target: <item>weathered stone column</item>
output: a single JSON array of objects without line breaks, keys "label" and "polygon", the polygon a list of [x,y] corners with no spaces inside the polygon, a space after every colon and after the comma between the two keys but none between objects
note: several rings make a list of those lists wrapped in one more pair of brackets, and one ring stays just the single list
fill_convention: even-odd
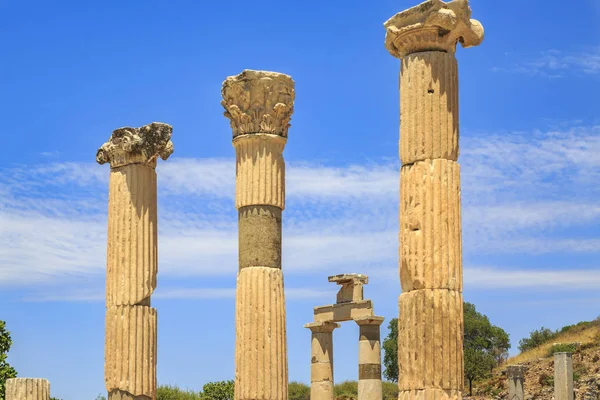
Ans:
[{"label": "weathered stone column", "polygon": [[241,74],[225,79],[222,89],[224,115],[229,118],[233,134],[233,145],[236,151],[236,196],[235,203],[238,210],[239,238],[239,266],[236,295],[236,355],[235,400],[287,400],[288,390],[288,381],[284,286],[281,264],[281,220],[285,202],[285,167],[283,153],[294,103],[294,82],[288,75],[272,72],[244,70]]},{"label": "weathered stone column", "polygon": [[157,321],[156,310],[152,308],[150,298],[156,286],[157,262],[157,189],[155,168],[158,155],[165,161],[174,150],[171,140],[172,127],[162,123],[153,123],[139,128],[121,128],[114,131],[110,139],[98,151],[96,159],[101,165],[109,161],[111,169],[109,184],[106,310],[105,361],[105,380],[109,400],[144,400],[156,398],[156,369]]},{"label": "weathered stone column", "polygon": [[333,340],[332,336],[333,330],[341,326],[333,322],[312,322],[303,326],[310,329],[312,333],[311,342],[311,389],[310,396],[311,400],[333,400],[334,396],[333,361]]},{"label": "weathered stone column", "polygon": [[507,367],[508,396],[508,400],[524,400],[524,381],[525,373],[527,369],[525,366],[517,365],[511,365]]},{"label": "weathered stone column", "polygon": [[395,57],[401,58],[400,87],[400,141],[399,150],[402,163],[400,185],[400,279],[403,292],[399,299],[398,362],[400,399],[461,399],[463,387],[463,321],[460,188],[458,115],[458,78],[455,52],[457,41],[465,47],[476,46],[483,40],[483,28],[478,21],[470,19],[471,12],[467,0],[443,1],[431,0],[395,15],[386,22],[386,48]]},{"label": "weathered stone column", "polygon": [[370,317],[361,317],[354,319],[359,326],[360,331],[359,342],[359,356],[358,391],[358,400],[382,400],[381,365],[380,325],[381,325],[385,317],[374,316]]},{"label": "weathered stone column", "polygon": [[36,378],[12,378],[5,381],[5,400],[50,400],[50,384],[48,380]]},{"label": "weathered stone column", "polygon": [[566,352],[558,352],[554,354],[554,400],[574,400],[572,353]]}]

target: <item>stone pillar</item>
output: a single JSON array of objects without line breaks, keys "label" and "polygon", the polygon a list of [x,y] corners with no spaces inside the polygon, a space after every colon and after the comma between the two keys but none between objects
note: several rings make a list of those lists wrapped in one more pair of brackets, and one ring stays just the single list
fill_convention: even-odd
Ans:
[{"label": "stone pillar", "polygon": [[50,384],[48,380],[36,378],[12,378],[5,381],[5,400],[50,400]]},{"label": "stone pillar", "polygon": [[524,400],[524,378],[526,370],[526,366],[516,365],[511,365],[507,367],[508,394],[508,400]]},{"label": "stone pillar", "polygon": [[110,163],[108,222],[105,358],[105,381],[109,400],[147,400],[156,398],[156,385],[157,321],[156,310],[152,308],[150,298],[156,286],[157,262],[157,188],[155,167],[159,155],[165,161],[174,150],[171,140],[172,127],[162,123],[153,123],[139,128],[121,128],[114,131],[110,139],[98,151],[96,159],[99,164]]},{"label": "stone pillar", "polygon": [[334,400],[333,360],[333,340],[332,336],[333,330],[341,326],[333,322],[312,322],[303,326],[310,329],[312,333],[311,342],[311,385],[310,400]]},{"label": "stone pillar", "polygon": [[463,387],[463,314],[461,240],[460,174],[458,162],[458,78],[455,51],[458,41],[465,47],[477,46],[483,39],[483,28],[479,22],[470,18],[471,12],[467,0],[456,0],[445,3],[440,0],[431,0],[397,14],[385,22],[386,34],[385,46],[392,55],[401,59],[400,86],[400,136],[399,151],[402,165],[400,175],[400,279],[403,292],[399,299],[398,355],[400,399],[461,399]]},{"label": "stone pillar", "polygon": [[572,353],[566,352],[558,352],[554,354],[554,393],[555,391],[554,400],[573,400],[574,398],[573,376]]},{"label": "stone pillar", "polygon": [[381,365],[380,325],[381,325],[385,317],[371,316],[373,317],[362,317],[354,319],[360,328],[359,345],[358,400],[382,400]]},{"label": "stone pillar", "polygon": [[285,167],[283,153],[294,103],[294,82],[288,75],[272,72],[244,70],[241,74],[225,79],[222,89],[222,104],[233,131],[233,145],[236,151],[236,195],[235,204],[238,211],[239,245],[239,265],[236,294],[236,353],[235,400],[287,400],[288,390],[288,381],[284,286],[281,264],[281,231],[282,211],[285,205]]}]

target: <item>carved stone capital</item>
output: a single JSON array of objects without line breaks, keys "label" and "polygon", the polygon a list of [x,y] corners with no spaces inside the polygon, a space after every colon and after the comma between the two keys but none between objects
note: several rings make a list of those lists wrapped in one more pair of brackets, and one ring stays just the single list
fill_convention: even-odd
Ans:
[{"label": "carved stone capital", "polygon": [[383,24],[386,29],[385,46],[394,57],[400,58],[413,53],[428,51],[436,51],[455,52],[457,41],[465,48],[479,45],[484,39],[484,29],[480,22],[474,19],[470,19],[471,13],[468,0],[454,0],[447,3],[440,0],[429,0],[395,15]]},{"label": "carved stone capital", "polygon": [[264,71],[244,70],[240,75],[228,77],[223,83],[221,104],[226,110],[224,114],[230,121],[234,138],[240,135],[259,133],[273,134],[286,137],[290,123],[295,95],[294,82],[290,76],[280,73]]},{"label": "carved stone capital", "polygon": [[112,168],[118,167],[130,164],[144,164],[155,167],[158,156],[165,160],[173,153],[173,145],[171,141],[172,128],[169,124],[154,122],[138,128],[125,127],[114,130],[109,140],[100,147],[96,156],[96,160],[100,165],[109,162]]}]

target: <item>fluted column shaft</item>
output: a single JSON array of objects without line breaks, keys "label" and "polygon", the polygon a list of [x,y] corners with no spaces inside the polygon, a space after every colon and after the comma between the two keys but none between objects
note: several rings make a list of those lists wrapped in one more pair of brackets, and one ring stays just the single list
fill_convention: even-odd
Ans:
[{"label": "fluted column shaft", "polygon": [[334,329],[339,328],[339,324],[332,322],[315,322],[304,325],[311,330],[311,385],[310,396],[311,400],[334,400],[333,345],[333,339],[332,334]]},{"label": "fluted column shaft", "polygon": [[235,203],[238,213],[239,265],[236,292],[236,303],[235,400],[285,400],[288,395],[288,381],[285,302],[283,274],[281,268],[281,235],[282,211],[285,206],[285,166],[283,155],[294,97],[293,82],[289,76],[270,72],[246,70],[239,75],[227,78],[223,85],[223,105],[233,130],[233,145],[236,151],[236,196]]},{"label": "fluted column shaft", "polygon": [[399,269],[402,291],[399,300],[398,341],[399,399],[460,399],[464,388],[463,346],[462,249],[460,190],[458,100],[458,77],[455,47],[460,42],[464,47],[477,46],[483,39],[483,28],[479,22],[470,18],[471,11],[467,0],[459,2],[426,2],[397,14],[386,22],[386,47],[392,55],[401,59],[400,86],[400,137],[399,150],[401,162],[400,199]]},{"label": "fluted column shaft", "polygon": [[358,400],[382,400],[381,365],[380,326],[384,319],[383,317],[365,317],[356,320],[360,330],[359,339],[359,353],[358,390]]},{"label": "fluted column shaft", "polygon": [[98,163],[110,162],[111,168],[109,184],[108,219],[106,309],[105,358],[105,381],[109,400],[152,400],[156,398],[157,318],[156,310],[151,307],[151,296],[156,286],[157,264],[157,202],[156,159],[159,155],[165,160],[173,152],[170,140],[172,129],[168,124],[154,123],[140,128],[122,128],[113,132],[112,138],[99,149],[97,157]]},{"label": "fluted column shaft", "polygon": [[12,378],[5,381],[5,400],[50,400],[50,384],[48,380],[36,378]]}]

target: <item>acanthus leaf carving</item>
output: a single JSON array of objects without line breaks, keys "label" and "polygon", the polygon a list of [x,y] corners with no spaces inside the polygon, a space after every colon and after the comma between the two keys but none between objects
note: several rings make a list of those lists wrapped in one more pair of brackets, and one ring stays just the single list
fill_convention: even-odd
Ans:
[{"label": "acanthus leaf carving", "polygon": [[288,75],[272,72],[262,71],[244,70],[241,74],[227,78],[223,83],[222,92],[223,99],[220,104],[225,108],[224,116],[229,119],[234,138],[241,135],[259,133],[274,134],[287,138],[288,131],[293,110],[293,105],[295,97],[294,82]]},{"label": "acanthus leaf carving", "polygon": [[172,132],[172,127],[164,123],[155,122],[138,128],[125,127],[114,130],[109,140],[100,147],[97,153],[96,160],[99,164],[110,163],[112,169],[113,168],[135,163],[146,164],[152,166],[156,166],[156,161],[159,156],[165,161],[173,152],[173,144],[171,140]]}]

